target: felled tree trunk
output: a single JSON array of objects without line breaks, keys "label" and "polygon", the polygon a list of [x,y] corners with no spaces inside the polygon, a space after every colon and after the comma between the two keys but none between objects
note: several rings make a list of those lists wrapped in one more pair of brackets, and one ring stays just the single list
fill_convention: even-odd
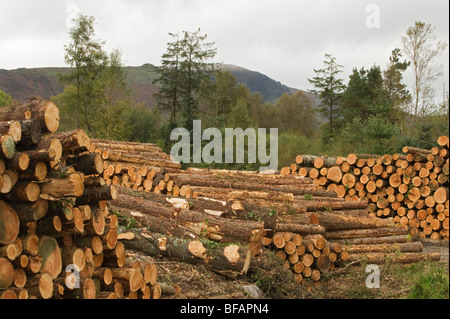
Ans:
[{"label": "felled tree trunk", "polygon": [[177,210],[154,202],[137,199],[130,196],[119,194],[115,200],[111,202],[113,205],[137,210],[144,214],[148,214],[157,217],[176,220],[177,223],[198,234],[206,237],[212,240],[223,242],[246,242],[251,241],[251,238],[259,233],[264,232],[264,222],[258,222],[228,219],[214,216],[203,212],[181,209]]},{"label": "felled tree trunk", "polygon": [[347,261],[350,262],[358,261],[359,260],[374,264],[383,264],[388,261],[397,263],[406,264],[417,262],[425,260],[440,261],[440,253],[425,253],[403,253],[399,254],[395,253],[371,253],[363,254],[365,253],[357,254],[350,254]]},{"label": "felled tree trunk", "polygon": [[4,201],[0,200],[0,244],[9,244],[13,242],[17,238],[20,228],[20,222],[18,217],[16,213],[13,208]]},{"label": "felled tree trunk", "polygon": [[252,254],[248,258],[248,248],[243,246],[232,244],[224,247],[208,248],[203,245],[199,240],[183,240],[178,238],[146,232],[145,230],[134,230],[128,240],[123,240],[124,245],[128,249],[142,252],[149,256],[162,256],[166,258],[191,264],[202,264],[206,267],[225,276],[235,278],[243,273],[244,268],[247,259],[249,259],[248,266],[249,270],[261,269],[273,272],[278,270],[281,275],[286,276],[286,280],[290,280],[288,277],[293,276],[292,272],[285,270],[277,258],[267,258],[264,254],[256,256]]},{"label": "felled tree trunk", "polygon": [[0,109],[0,121],[13,120],[28,120],[32,118],[37,118],[40,122],[43,132],[52,133],[56,132],[59,126],[59,109],[53,102],[39,98],[33,98],[28,102],[22,105],[13,105]]}]

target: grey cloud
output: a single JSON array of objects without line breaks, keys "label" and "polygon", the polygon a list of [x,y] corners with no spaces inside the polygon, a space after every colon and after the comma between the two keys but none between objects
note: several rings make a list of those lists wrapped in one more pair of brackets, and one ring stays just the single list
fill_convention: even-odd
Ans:
[{"label": "grey cloud", "polygon": [[[144,63],[158,64],[170,38],[167,33],[201,28],[202,32],[207,33],[209,41],[214,41],[218,49],[217,61],[236,65],[261,72],[289,86],[300,88],[309,88],[307,77],[312,77],[312,69],[321,67],[324,54],[329,53],[335,55],[339,63],[344,65],[346,81],[353,67],[369,67],[375,64],[385,67],[392,49],[400,45],[400,37],[415,20],[421,20],[436,26],[438,38],[448,42],[448,0],[302,0],[216,0],[212,1],[204,0],[117,0],[107,1],[75,0],[0,0],[0,68],[10,68],[44,66],[64,66],[63,47],[68,41],[67,19],[74,12],[67,12],[71,5],[79,8],[82,13],[95,16],[97,22],[96,31],[98,38],[106,41],[106,50],[121,47],[126,65],[140,65]],[[373,3],[380,11],[380,28],[371,29],[366,27],[367,7]],[[448,49],[443,58],[445,76],[442,80],[448,82]],[[33,45],[34,55],[16,52],[28,52]],[[44,47],[49,45],[53,48],[49,50]]]}]

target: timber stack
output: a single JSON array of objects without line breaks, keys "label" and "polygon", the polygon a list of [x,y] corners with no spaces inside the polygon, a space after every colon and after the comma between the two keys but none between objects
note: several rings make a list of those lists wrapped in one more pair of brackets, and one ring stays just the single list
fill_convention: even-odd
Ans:
[{"label": "timber stack", "polygon": [[98,154],[89,152],[90,139],[82,129],[61,133],[56,132],[59,126],[59,109],[51,102],[37,97],[22,105],[16,104],[0,109],[0,136],[1,140],[0,161],[0,299],[97,298],[159,298],[162,290],[156,280],[157,274],[155,265],[148,258],[135,259],[118,238],[118,217],[109,213],[106,203],[117,196],[115,186],[102,185],[98,177],[103,171],[102,161]]},{"label": "timber stack", "polygon": [[[181,196],[167,195],[150,191],[137,192],[119,186],[117,199],[109,202],[110,209],[136,219],[138,224],[154,235],[136,232],[130,235],[131,242],[124,241],[125,245],[131,245],[130,249],[136,249],[137,243],[148,237],[150,243],[144,249],[146,254],[154,255],[161,254],[155,233],[176,238],[190,238],[193,243],[180,250],[176,248],[176,241],[171,239],[171,256],[192,262],[201,259],[204,264],[220,272],[231,271],[236,276],[244,273],[256,265],[265,264],[260,261],[262,248],[272,250],[282,261],[283,266],[292,271],[297,282],[307,283],[309,278],[315,282],[320,280],[321,274],[333,271],[336,266],[341,266],[347,261],[361,261],[365,258],[374,258],[367,253],[377,252],[378,264],[392,257],[398,246],[411,241],[407,235],[407,227],[397,226],[392,218],[382,219],[367,215],[368,200],[350,202],[338,197],[334,191],[320,189],[308,178],[293,175],[265,174],[254,171],[242,171],[192,168],[170,173],[169,178],[185,193]],[[247,247],[250,263],[246,264],[247,257],[245,253],[235,253],[239,246],[234,245],[234,250],[225,250],[213,258],[198,240],[204,237],[222,243],[240,243],[241,247]],[[439,254],[424,254],[422,245],[419,241],[401,249],[402,253],[408,253],[408,259],[392,259],[401,263],[440,258]],[[367,246],[355,248],[357,238]],[[210,266],[208,260],[221,260],[221,264],[216,261],[215,266]],[[346,244],[349,237],[355,240],[352,246]],[[232,268],[230,260],[237,262]]]},{"label": "timber stack", "polygon": [[292,165],[281,170],[282,175],[298,175],[311,178],[314,184],[323,189],[335,191],[338,197],[350,202],[364,199],[368,200],[368,207],[369,215],[381,218],[392,217],[396,224],[408,227],[410,235],[414,237],[449,240],[449,137],[442,136],[437,139],[437,145],[429,149],[424,149],[406,146],[402,148],[403,153],[387,154],[382,156],[367,154],[349,154],[345,157],[339,157],[333,158],[324,156],[298,155]]},{"label": "timber stack", "polygon": [[180,171],[181,163],[174,162],[169,155],[164,152],[156,144],[150,143],[144,143],[106,140],[100,139],[91,139],[90,151],[94,153],[99,153],[103,162],[103,171],[102,176],[106,185],[114,185],[142,191],[151,191],[167,194],[175,193],[176,197],[178,191],[168,177],[168,172]]}]

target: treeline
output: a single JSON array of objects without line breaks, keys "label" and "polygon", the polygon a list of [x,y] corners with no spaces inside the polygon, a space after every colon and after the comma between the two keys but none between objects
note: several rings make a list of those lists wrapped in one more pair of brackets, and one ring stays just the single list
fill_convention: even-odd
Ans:
[{"label": "treeline", "polygon": [[[64,47],[66,64],[73,70],[67,75],[60,75],[60,81],[65,87],[63,94],[50,98],[60,107],[61,119],[60,130],[85,129],[91,137],[106,139],[156,143],[168,153],[175,142],[170,139],[170,134],[175,127],[182,127],[192,131],[192,120],[201,119],[203,130],[210,127],[219,128],[223,134],[225,128],[278,128],[278,167],[289,165],[297,154],[309,154],[334,156],[352,153],[389,154],[400,152],[404,145],[430,149],[440,135],[449,135],[448,117],[449,113],[448,92],[442,99],[436,99],[431,87],[441,74],[438,64],[439,54],[446,49],[446,44],[434,39],[434,27],[419,21],[409,28],[402,39],[402,49],[394,48],[385,68],[375,65],[368,67],[355,67],[347,82],[339,77],[343,68],[331,54],[326,54],[322,68],[314,70],[315,76],[308,81],[315,87],[309,92],[315,94],[320,102],[318,106],[302,91],[293,94],[285,93],[275,102],[266,102],[260,93],[252,93],[247,86],[240,84],[230,72],[223,71],[212,61],[217,52],[213,42],[207,42],[207,37],[199,31],[170,34],[172,39],[161,59],[161,66],[157,68],[158,75],[154,82],[160,88],[155,97],[158,106],[151,108],[143,103],[136,103],[132,91],[127,84],[127,75],[124,70],[120,50],[114,50],[109,54],[103,49],[104,43],[95,39],[94,17],[78,15],[70,32],[71,42]],[[256,170],[260,167],[260,163],[246,163],[232,164],[196,164],[220,168]],[[410,91],[404,82],[404,73],[408,68],[414,72],[416,82]],[[8,97],[0,92],[0,105],[9,104]]]},{"label": "treeline", "polygon": [[[65,48],[65,60],[72,72],[66,76],[60,75],[60,81],[65,87],[64,92],[51,98],[60,107],[61,119],[60,130],[69,130],[82,127],[91,136],[96,138],[156,143],[169,154],[172,145],[177,142],[170,139],[170,134],[174,128],[182,127],[192,131],[193,120],[202,120],[202,130],[211,127],[217,128],[224,132],[225,128],[279,128],[279,140],[283,143],[291,143],[293,139],[308,140],[316,135],[320,126],[318,117],[310,99],[302,91],[292,95],[286,93],[275,103],[266,102],[260,93],[252,93],[247,86],[240,84],[230,72],[220,70],[217,64],[210,62],[217,53],[213,42],[208,43],[206,35],[202,35],[200,31],[171,34],[173,41],[167,44],[167,51],[163,54],[157,77],[153,82],[159,86],[159,91],[155,95],[158,106],[151,108],[143,103],[136,103],[132,91],[128,86],[120,51],[116,50],[108,54],[103,50],[104,43],[95,39],[94,25],[95,19],[89,16],[79,15],[74,21],[74,25],[70,32],[71,41]],[[258,169],[261,163],[248,163],[227,164],[214,163],[210,166],[239,169]],[[287,155],[285,161],[292,161]]]}]

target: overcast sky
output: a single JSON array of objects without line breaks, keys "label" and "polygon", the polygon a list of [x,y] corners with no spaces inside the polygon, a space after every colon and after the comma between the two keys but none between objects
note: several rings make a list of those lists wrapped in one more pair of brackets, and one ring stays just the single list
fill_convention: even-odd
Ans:
[{"label": "overcast sky", "polygon": [[[96,17],[96,38],[106,41],[105,49],[121,48],[125,65],[138,66],[147,63],[158,65],[169,41],[169,32],[194,31],[199,28],[208,35],[208,41],[215,42],[218,52],[215,61],[236,65],[263,73],[276,80],[291,87],[303,89],[312,88],[306,79],[314,76],[313,68],[320,68],[325,54],[329,53],[335,56],[338,63],[345,67],[342,76],[346,84],[353,68],[370,67],[375,64],[385,68],[392,50],[396,47],[401,47],[401,36],[417,19],[436,26],[436,37],[449,43],[449,0],[277,0],[39,0],[0,0],[0,69],[13,69],[21,67],[38,67],[65,66],[63,46],[69,42],[68,33],[71,19],[78,12]],[[436,83],[437,95],[442,96],[442,85],[449,86],[449,47],[439,60],[443,67],[443,75]]]}]

